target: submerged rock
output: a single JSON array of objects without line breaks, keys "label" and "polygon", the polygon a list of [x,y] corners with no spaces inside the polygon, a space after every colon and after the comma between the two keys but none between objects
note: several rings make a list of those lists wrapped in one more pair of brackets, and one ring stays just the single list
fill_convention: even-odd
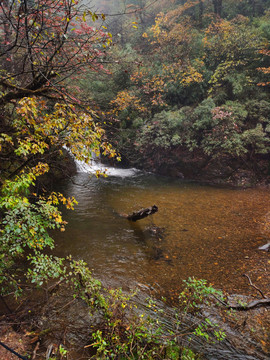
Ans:
[{"label": "submerged rock", "polygon": [[259,247],[258,249],[263,251],[270,252],[270,242],[264,245]]}]

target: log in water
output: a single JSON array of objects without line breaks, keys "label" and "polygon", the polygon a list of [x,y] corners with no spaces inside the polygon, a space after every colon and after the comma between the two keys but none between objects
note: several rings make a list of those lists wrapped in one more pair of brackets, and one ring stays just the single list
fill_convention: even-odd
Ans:
[{"label": "log in water", "polygon": [[158,207],[155,205],[152,206],[147,208],[141,209],[139,211],[135,211],[131,214],[127,215],[126,218],[131,221],[135,222],[139,220],[143,219],[150,215],[154,214],[158,211]]}]

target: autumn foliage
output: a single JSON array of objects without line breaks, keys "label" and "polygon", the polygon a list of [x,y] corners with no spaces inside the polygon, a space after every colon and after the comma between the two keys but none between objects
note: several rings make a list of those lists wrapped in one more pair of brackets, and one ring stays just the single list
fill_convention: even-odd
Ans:
[{"label": "autumn foliage", "polygon": [[[2,35],[1,49],[2,69],[0,83],[3,87],[3,92],[0,99],[0,104],[27,96],[42,95],[48,98],[57,97],[72,99],[72,95],[67,94],[63,85],[63,81],[73,74],[77,75],[87,67],[96,71],[102,68],[101,62],[104,55],[103,49],[111,42],[110,35],[93,26],[93,21],[97,20],[98,16],[80,6],[77,0],[68,0],[60,1],[52,0],[34,2],[36,1],[2,1],[0,5],[0,27]],[[89,25],[89,16],[92,21]]]},{"label": "autumn foliage", "polygon": [[[5,0],[0,2],[0,158],[1,187],[0,192],[0,232],[1,236],[0,251],[0,279],[1,293],[7,292],[12,288],[17,295],[22,290],[18,284],[17,271],[13,266],[19,258],[27,265],[27,276],[34,283],[39,285],[51,278],[57,278],[63,270],[63,260],[52,256],[44,255],[44,249],[54,247],[54,241],[47,231],[51,229],[65,230],[65,222],[58,207],[60,203],[71,210],[76,202],[74,198],[66,198],[60,193],[51,192],[46,188],[47,174],[53,169],[62,169],[63,155],[67,151],[80,160],[89,161],[93,152],[111,157],[116,156],[115,152],[106,140],[106,135],[98,121],[98,116],[89,102],[80,96],[80,89],[71,83],[87,72],[102,72],[105,52],[111,43],[111,34],[107,32],[102,22],[105,18],[103,14],[97,15],[77,0],[49,0],[29,1]],[[50,178],[55,174],[51,171]]]},{"label": "autumn foliage", "polygon": [[[180,172],[188,177],[196,174],[196,170],[190,173],[183,166],[187,158],[196,159],[207,169],[209,165],[222,168],[218,171],[221,175],[224,168],[236,167],[255,173],[255,177],[268,174],[267,158],[269,149],[269,38],[269,13],[267,5],[262,1],[190,1],[176,2],[170,1],[159,10],[147,25],[135,14],[122,27],[123,31],[117,45],[109,52],[114,58],[120,55],[118,65],[110,68],[112,74],[111,87],[104,92],[110,99],[110,107],[101,105],[114,126],[115,132],[110,127],[111,139],[129,164],[167,174],[174,167],[180,167]],[[126,28],[129,24],[130,31],[127,36]],[[136,29],[132,26],[136,21]]]}]

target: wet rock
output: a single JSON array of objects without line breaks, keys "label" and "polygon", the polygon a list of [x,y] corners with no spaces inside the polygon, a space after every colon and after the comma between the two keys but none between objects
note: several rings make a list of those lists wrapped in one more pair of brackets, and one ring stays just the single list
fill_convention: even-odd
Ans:
[{"label": "wet rock", "polygon": [[146,228],[145,232],[146,236],[148,234],[153,237],[155,237],[161,240],[162,238],[163,240],[164,234],[165,229],[157,226],[151,226],[147,228]]},{"label": "wet rock", "polygon": [[263,251],[270,252],[270,242],[264,245],[259,247],[258,249]]},{"label": "wet rock", "polygon": [[[90,312],[90,309],[85,302],[79,299],[74,299],[68,294],[66,288],[49,298],[49,300],[43,308],[41,320],[43,329],[50,329],[50,334],[46,337],[44,345],[48,347],[51,342],[60,341],[60,342],[65,340],[70,346],[75,345],[78,347],[85,345],[89,342],[89,334],[94,330],[102,326],[104,319],[104,314],[100,311],[96,311]],[[41,323],[39,325],[41,328]]]},{"label": "wet rock", "polygon": [[157,247],[153,247],[151,254],[152,255],[152,259],[157,261],[158,260],[163,259],[164,257],[164,253],[162,249]]}]

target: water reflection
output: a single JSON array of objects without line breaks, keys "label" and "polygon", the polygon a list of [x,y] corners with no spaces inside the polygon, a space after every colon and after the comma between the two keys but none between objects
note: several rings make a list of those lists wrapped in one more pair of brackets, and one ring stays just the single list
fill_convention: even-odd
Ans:
[{"label": "water reflection", "polygon": [[[76,197],[79,203],[75,210],[66,212],[65,217],[69,224],[65,233],[56,233],[57,242],[56,253],[60,256],[69,254],[87,261],[98,277],[108,285],[127,287],[135,285],[139,282],[148,286],[158,288],[161,292],[178,291],[182,281],[190,276],[207,279],[217,287],[233,290],[243,291],[243,282],[241,276],[248,265],[249,259],[259,246],[265,243],[269,233],[263,228],[263,219],[270,210],[269,192],[256,189],[239,190],[224,188],[218,188],[148,175],[140,175],[125,178],[111,177],[104,179],[89,179],[89,175],[81,173],[75,177],[73,182],[66,182],[61,190],[67,195]],[[118,215],[154,205],[159,207],[158,213],[135,223],[130,222]]]}]

